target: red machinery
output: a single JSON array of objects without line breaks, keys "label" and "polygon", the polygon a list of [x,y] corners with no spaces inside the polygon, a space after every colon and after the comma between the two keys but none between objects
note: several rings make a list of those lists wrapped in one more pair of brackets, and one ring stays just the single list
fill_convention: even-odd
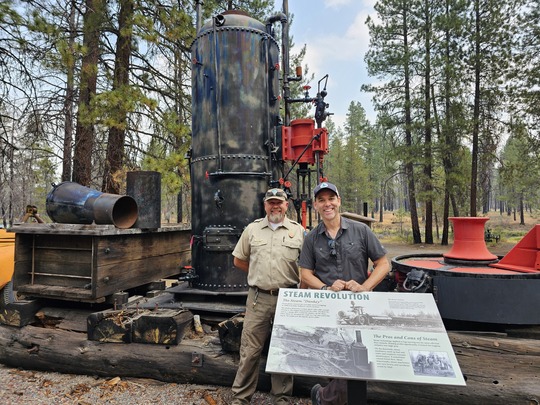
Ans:
[{"label": "red machinery", "polygon": [[[316,172],[316,184],[327,179],[323,177],[322,163],[329,150],[328,132],[326,128],[321,127],[322,123],[331,113],[325,111],[329,105],[324,101],[326,94],[326,83],[329,75],[325,75],[319,82],[317,95],[314,99],[309,96],[309,86],[304,87],[305,92],[304,98],[296,99],[286,99],[286,106],[294,102],[312,102],[316,107],[315,119],[298,119],[290,121],[289,126],[282,127],[282,160],[292,162],[292,166],[280,181],[281,185],[290,190],[292,183],[287,179],[290,173],[297,165],[297,198],[293,200],[298,218],[304,228],[310,227],[312,222],[311,211],[311,190],[313,186],[311,174]],[[325,84],[324,89],[320,89],[323,79]],[[286,107],[286,121],[289,114]],[[315,129],[315,120],[318,124]]]},{"label": "red machinery", "polygon": [[442,318],[449,320],[505,325],[536,325],[540,323],[540,297],[538,293],[540,286],[540,225],[535,225],[527,235],[507,254],[499,259],[488,251],[484,239],[484,225],[488,218],[484,217],[451,217],[454,227],[454,245],[448,253],[441,255],[435,254],[405,255],[392,258],[392,266],[395,271],[399,290],[409,292],[433,292]]}]

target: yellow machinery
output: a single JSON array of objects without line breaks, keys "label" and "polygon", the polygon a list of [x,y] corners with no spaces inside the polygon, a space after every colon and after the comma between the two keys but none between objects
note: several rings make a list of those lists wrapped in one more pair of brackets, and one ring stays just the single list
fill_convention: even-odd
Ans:
[{"label": "yellow machinery", "polygon": [[0,307],[14,301],[13,287],[11,282],[14,270],[14,256],[15,234],[8,232],[4,229],[0,229]]}]

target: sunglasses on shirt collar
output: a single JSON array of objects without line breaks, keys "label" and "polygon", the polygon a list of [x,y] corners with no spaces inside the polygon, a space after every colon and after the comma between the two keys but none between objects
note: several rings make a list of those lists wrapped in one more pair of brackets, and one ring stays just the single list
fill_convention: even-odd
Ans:
[{"label": "sunglasses on shirt collar", "polygon": [[329,239],[328,242],[328,246],[330,249],[330,253],[331,257],[337,257],[336,244],[336,243],[335,239]]}]

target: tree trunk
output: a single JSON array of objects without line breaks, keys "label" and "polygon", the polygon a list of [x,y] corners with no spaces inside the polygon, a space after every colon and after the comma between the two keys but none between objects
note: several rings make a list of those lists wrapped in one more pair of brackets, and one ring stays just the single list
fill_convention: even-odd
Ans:
[{"label": "tree trunk", "polygon": [[520,196],[520,225],[525,225],[524,210],[524,202],[523,193],[521,193]]},{"label": "tree trunk", "polygon": [[431,112],[431,102],[430,97],[431,85],[430,81],[431,73],[431,61],[430,57],[431,51],[431,43],[430,39],[431,33],[430,8],[430,0],[425,0],[424,4],[425,10],[425,79],[424,100],[425,110],[424,125],[425,129],[424,150],[424,168],[425,184],[424,189],[426,193],[425,210],[426,219],[425,220],[425,244],[433,244],[433,204],[432,195],[433,191],[432,176],[432,135]]},{"label": "tree trunk", "polygon": [[[120,101],[117,107],[118,121],[110,128],[108,141],[106,162],[102,188],[104,192],[115,194],[120,194],[120,184],[115,175],[122,169],[124,161],[124,146],[127,123],[127,116],[128,112],[123,103],[123,97],[119,97]],[[121,0],[120,5],[118,33],[113,87],[113,91],[125,89],[129,88],[129,65],[131,52],[132,32],[132,22],[134,10],[133,0]]]},{"label": "tree trunk", "polygon": [[409,150],[406,160],[405,166],[405,170],[407,178],[409,202],[410,206],[411,225],[414,243],[422,243],[418,218],[414,173],[412,157],[412,146],[413,148],[412,135],[411,99],[410,90],[410,53],[408,45],[408,10],[406,5],[404,5],[403,16],[403,39],[404,53],[406,57],[404,68],[405,114],[405,135],[406,145]]},{"label": "tree trunk", "polygon": [[475,0],[474,9],[475,7],[475,68],[474,66],[475,84],[473,121],[472,142],[472,150],[471,154],[472,158],[471,170],[470,211],[470,216],[474,218],[477,214],[477,191],[478,161],[479,130],[480,122],[480,82],[481,64],[480,23],[480,0]]},{"label": "tree trunk", "polygon": [[99,43],[104,4],[103,0],[86,0],[86,10],[84,16],[84,37],[83,41],[86,52],[83,57],[82,62],[80,80],[80,93],[75,140],[74,162],[73,169],[73,180],[82,185],[87,186],[91,184],[92,164],[92,155],[95,139],[95,135],[91,110],[91,100],[96,95],[97,73],[97,68],[99,53]]},{"label": "tree trunk", "polygon": [[[73,114],[75,95],[74,82],[75,66],[74,62],[67,64],[66,91],[66,97],[64,107],[66,112],[65,121],[63,150],[62,181],[70,181],[72,173],[73,133]],[[74,1],[70,1],[69,28],[70,32],[69,37],[69,47],[74,53],[75,45],[75,38],[76,32],[75,21],[76,9]]]}]

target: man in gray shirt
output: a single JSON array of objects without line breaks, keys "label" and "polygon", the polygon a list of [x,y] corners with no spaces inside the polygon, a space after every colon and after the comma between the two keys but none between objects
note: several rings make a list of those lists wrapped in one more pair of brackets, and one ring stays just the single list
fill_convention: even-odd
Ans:
[{"label": "man in gray shirt", "polygon": [[[301,269],[302,287],[307,288],[337,291],[347,290],[355,292],[372,291],[386,276],[390,269],[390,264],[386,255],[386,251],[369,227],[365,224],[342,217],[339,212],[341,201],[337,188],[333,183],[322,182],[314,190],[314,208],[319,214],[322,220],[305,238],[299,260],[299,265]],[[327,386],[323,387],[317,383],[312,389],[311,396],[313,405],[338,405],[347,403],[347,380],[336,380],[331,381]],[[374,268],[370,274],[368,266],[368,260],[372,261]]]}]

